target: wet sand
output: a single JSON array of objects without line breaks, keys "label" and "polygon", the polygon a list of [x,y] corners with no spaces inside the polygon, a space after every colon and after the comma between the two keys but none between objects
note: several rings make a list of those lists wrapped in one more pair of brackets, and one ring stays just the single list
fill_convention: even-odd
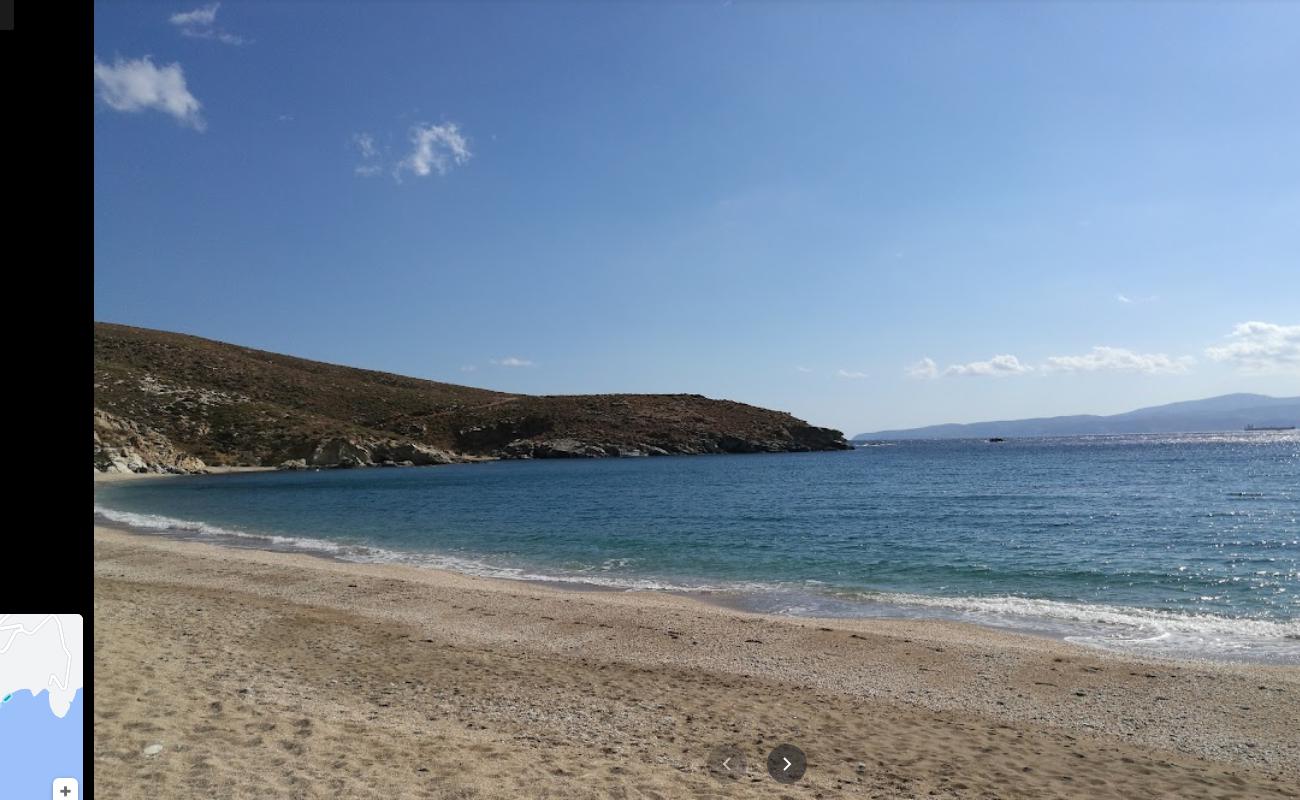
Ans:
[{"label": "wet sand", "polygon": [[[943,621],[786,619],[746,613],[660,593],[583,592],[392,565],[355,565],[299,554],[233,549],[95,527],[94,776],[97,796],[117,798],[782,798],[1300,797],[1300,667],[1142,659],[1104,653],[1056,641]],[[779,785],[765,774],[765,754],[783,741],[798,745],[808,756],[807,774],[795,785]],[[743,750],[750,772],[738,781],[715,778],[707,768],[711,749],[729,743]]]}]

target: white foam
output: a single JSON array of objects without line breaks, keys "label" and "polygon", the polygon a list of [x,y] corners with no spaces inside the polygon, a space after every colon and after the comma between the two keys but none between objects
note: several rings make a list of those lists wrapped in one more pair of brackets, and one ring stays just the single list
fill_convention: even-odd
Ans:
[{"label": "white foam", "polygon": [[1243,656],[1300,663],[1300,620],[1285,621],[1229,617],[1210,614],[1192,614],[1169,611],[1007,596],[995,597],[937,597],[904,593],[857,593],[862,600],[949,612],[949,616],[1014,628],[1020,627],[1052,633],[1070,641],[1111,649],[1173,655],[1226,657]]},{"label": "white foam", "polygon": [[838,591],[823,595],[818,581],[805,581],[800,586],[756,582],[686,583],[647,577],[615,576],[607,573],[628,563],[626,559],[610,559],[590,570],[567,574],[544,573],[447,554],[397,551],[312,538],[252,533],[196,521],[110,509],[95,504],[94,515],[140,532],[230,539],[258,548],[303,550],[355,563],[395,563],[446,570],[480,577],[593,586],[622,591],[660,591],[736,595],[765,599],[751,606],[791,616],[876,616],[882,608],[892,610],[899,616],[929,616],[1045,633],[1078,643],[1112,650],[1184,657],[1236,658],[1300,663],[1300,620],[1284,621],[1238,618],[1008,596],[992,597],[946,597],[903,593]]},{"label": "white foam", "polygon": [[120,511],[106,508],[96,504],[93,512],[107,521],[125,525],[139,532],[150,532],[162,534],[225,537],[248,540],[251,545],[259,542],[278,547],[292,548],[339,554],[346,548],[339,544],[320,539],[251,533],[201,522],[156,515]]},{"label": "white foam", "polygon": [[[295,537],[247,532],[202,522],[157,515],[120,511],[95,504],[94,513],[105,520],[126,526],[138,532],[233,539],[269,549],[292,549],[324,554],[353,563],[393,563],[447,570],[474,576],[526,581],[592,585],[610,589],[689,592],[715,592],[733,590],[743,587],[680,584],[648,578],[609,577],[581,572],[572,575],[535,573],[519,567],[502,566],[473,559],[443,554],[397,551],[371,546],[346,544],[310,537]],[[609,559],[601,567],[602,572],[624,564],[632,559]]]}]

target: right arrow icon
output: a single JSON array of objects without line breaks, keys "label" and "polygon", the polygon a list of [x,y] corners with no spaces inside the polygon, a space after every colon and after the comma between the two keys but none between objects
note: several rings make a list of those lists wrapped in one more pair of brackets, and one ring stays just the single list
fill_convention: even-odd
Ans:
[{"label": "right arrow icon", "polygon": [[775,748],[768,754],[767,761],[768,773],[775,780],[784,784],[791,784],[800,780],[804,774],[807,767],[806,757],[802,750],[791,744],[785,743]]}]

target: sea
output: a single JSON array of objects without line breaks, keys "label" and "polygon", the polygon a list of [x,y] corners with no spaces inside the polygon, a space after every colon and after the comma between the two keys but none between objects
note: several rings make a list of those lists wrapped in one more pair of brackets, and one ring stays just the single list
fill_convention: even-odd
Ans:
[{"label": "sea", "polygon": [[184,476],[95,485],[95,519],[141,533],[195,539],[233,546],[302,551],[352,562],[410,564],[484,576],[611,590],[680,592],[754,611],[796,617],[941,618],[1049,636],[1106,649],[1154,656],[1300,664],[1300,435],[1295,432],[1246,433],[878,442],[841,452],[488,462],[434,467],[348,469]]}]

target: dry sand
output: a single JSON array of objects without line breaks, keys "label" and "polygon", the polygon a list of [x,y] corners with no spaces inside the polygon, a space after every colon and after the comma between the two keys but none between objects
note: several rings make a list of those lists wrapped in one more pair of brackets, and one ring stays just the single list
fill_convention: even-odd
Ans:
[{"label": "dry sand", "polygon": [[[95,528],[94,779],[98,796],[110,798],[726,798],[898,797],[939,798],[1263,798],[1300,796],[1300,667],[1231,665],[1124,658],[1049,640],[945,622],[789,620],[733,611],[686,598],[653,593],[582,592],[398,566],[346,564],[303,555],[223,548]],[[765,753],[781,742],[792,742],[808,753],[808,774],[796,785],[782,786],[765,775]],[[740,746],[751,766],[739,781],[715,779],[706,766],[712,747]]]}]

